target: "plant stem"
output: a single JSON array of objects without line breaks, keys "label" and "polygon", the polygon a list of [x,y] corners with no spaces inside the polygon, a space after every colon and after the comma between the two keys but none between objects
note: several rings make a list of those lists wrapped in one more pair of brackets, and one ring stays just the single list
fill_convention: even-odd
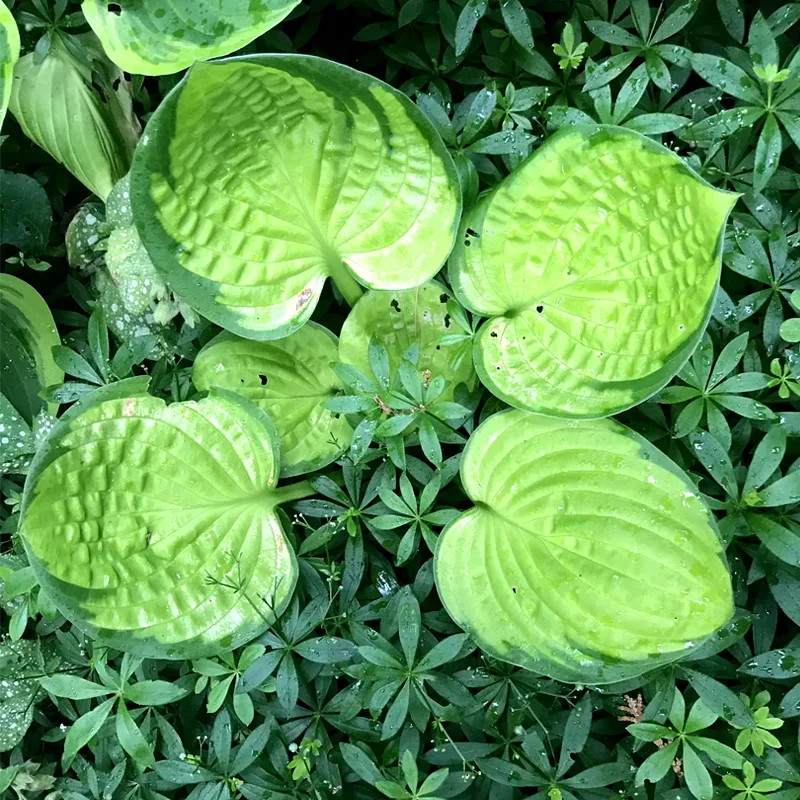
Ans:
[{"label": "plant stem", "polygon": [[308,481],[300,481],[273,490],[272,494],[275,499],[275,504],[278,505],[311,496],[317,493]]},{"label": "plant stem", "polygon": [[346,264],[337,256],[333,256],[328,261],[331,279],[348,304],[352,307],[359,299],[363,295],[363,290],[361,286],[355,279]]}]

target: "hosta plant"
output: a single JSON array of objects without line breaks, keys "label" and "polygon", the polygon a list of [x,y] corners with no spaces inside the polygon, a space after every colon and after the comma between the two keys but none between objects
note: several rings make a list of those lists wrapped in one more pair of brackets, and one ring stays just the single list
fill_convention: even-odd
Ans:
[{"label": "hosta plant", "polygon": [[489,317],[475,337],[475,366],[484,385],[509,405],[555,416],[596,418],[611,415],[641,402],[668,383],[695,349],[709,320],[719,281],[722,232],[736,196],[713,188],[694,175],[676,156],[643,136],[620,128],[598,126],[570,129],[553,137],[466,214],[448,269],[457,297],[470,311]]},{"label": "hosta plant", "polygon": [[70,409],[59,421],[32,466],[21,510],[21,531],[33,569],[62,612],[95,637],[137,653],[173,658],[202,655],[244,643],[270,624],[289,601],[297,578],[297,565],[278,518],[277,505],[312,492],[308,484],[277,488],[280,457],[279,442],[269,418],[241,395],[220,391],[199,402],[169,405],[144,393],[147,381],[135,378],[98,390]]},{"label": "hosta plant", "polygon": [[329,61],[303,56],[251,56],[214,64],[197,64],[153,114],[131,171],[131,200],[137,228],[151,259],[175,292],[204,316],[236,334],[253,339],[276,339],[290,334],[310,318],[328,276],[351,305],[361,296],[361,286],[401,290],[423,284],[439,270],[453,245],[461,201],[454,166],[432,125],[404,95],[375,79]]},{"label": "hosta plant", "polygon": [[[689,654],[730,618],[733,610],[730,582],[714,520],[688,479],[674,463],[634,433],[614,421],[568,422],[515,410],[493,415],[470,436],[461,465],[461,482],[474,507],[447,525],[436,551],[435,579],[443,602],[451,616],[492,655],[560,680],[603,683],[629,678]],[[671,591],[653,594],[645,588],[668,572]]]}]

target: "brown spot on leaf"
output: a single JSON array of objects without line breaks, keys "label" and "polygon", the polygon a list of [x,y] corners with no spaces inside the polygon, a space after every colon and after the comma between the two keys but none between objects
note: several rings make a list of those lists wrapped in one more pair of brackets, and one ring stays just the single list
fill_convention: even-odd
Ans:
[{"label": "brown spot on leaf", "polygon": [[311,298],[312,294],[312,290],[307,287],[301,291],[297,297],[296,305],[296,309],[299,310],[303,308],[303,306],[307,304]]}]

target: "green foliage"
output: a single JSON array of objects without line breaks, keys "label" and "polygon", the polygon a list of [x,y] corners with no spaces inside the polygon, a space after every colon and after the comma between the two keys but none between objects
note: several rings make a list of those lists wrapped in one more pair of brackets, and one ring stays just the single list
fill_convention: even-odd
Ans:
[{"label": "green foliage", "polygon": [[[0,794],[14,800],[373,800],[380,797],[479,800],[798,800],[800,796],[800,354],[797,339],[800,281],[799,3],[728,0],[421,0],[283,3],[94,2],[18,0],[0,8],[0,101],[8,88],[18,29],[22,56],[14,67],[14,97],[0,137],[1,424],[16,426],[24,452],[0,479]],[[642,176],[610,239],[594,227],[572,262],[580,269],[591,246],[615,269],[612,280],[570,285],[583,293],[540,346],[556,393],[582,386],[570,412],[595,417],[638,402],[615,422],[565,423],[511,411],[478,380],[490,326],[537,290],[514,255],[537,230],[538,199],[475,222],[510,187],[544,191],[536,164],[556,145],[598,125],[670,165],[696,199],[672,205],[681,224],[710,197],[736,203],[721,236],[724,212],[694,212],[697,258],[660,258],[647,235],[667,225],[671,249],[681,242],[657,195],[673,182]],[[652,376],[642,350],[679,323],[694,320],[670,369],[639,392],[618,384],[620,359]],[[509,655],[504,631],[541,645],[544,618],[548,636],[585,669],[581,675]],[[619,152],[597,191],[558,196],[545,213],[583,214],[631,172]],[[17,280],[39,293],[30,313],[35,331],[58,327],[58,339],[15,335],[5,289]],[[244,307],[265,313],[260,329],[222,332],[215,297],[197,287],[206,272],[228,292],[226,315]],[[614,334],[620,351],[601,386],[579,349]],[[468,299],[456,279],[458,261],[490,249],[502,241]],[[174,644],[148,647],[132,633],[160,620]],[[530,425],[569,431],[577,446],[564,452],[565,434],[548,433],[533,448],[521,444]],[[184,82],[169,73],[243,46],[240,60],[194,67]],[[290,582],[274,587],[275,562],[261,546],[281,548]],[[482,628],[456,625],[442,603],[466,606]],[[154,186],[179,190],[171,201],[136,207]],[[629,242],[644,250],[634,269],[613,261]],[[530,257],[560,267],[537,233]],[[455,238],[461,203],[466,213],[449,271],[439,271]],[[148,138],[134,157],[133,190],[124,176],[144,125]],[[492,443],[485,434],[513,414],[515,425]],[[478,303],[500,292],[510,301],[497,312]],[[450,547],[466,526],[480,547]],[[105,635],[88,618],[133,626]],[[562,249],[578,235],[552,222]],[[47,412],[75,402],[53,429]],[[669,567],[696,552],[696,571]],[[624,680],[597,685],[597,666]],[[29,554],[46,542],[48,570]],[[451,587],[440,579],[445,560],[455,565]],[[231,608],[229,638],[214,621]],[[275,481],[308,470],[306,484]],[[604,405],[620,389],[636,396]]]},{"label": "green foliage", "polygon": [[[351,305],[361,296],[360,284],[385,289],[405,289],[424,283],[440,269],[452,246],[460,209],[453,164],[429,122],[407,98],[378,80],[335,63],[302,56],[259,56],[215,65],[199,64],[154,113],[131,174],[131,200],[137,227],[147,250],[164,277],[186,302],[226,329],[250,339],[276,339],[290,334],[305,323],[318,303],[327,276]],[[196,142],[209,146],[202,175],[195,174]],[[191,199],[199,191],[205,196],[202,227]],[[402,138],[402,149],[390,144]]]},{"label": "green foliage", "polygon": [[109,58],[123,70],[144,75],[162,75],[178,72],[192,65],[195,61],[212,59],[236,51],[282,21],[300,1],[272,2],[265,0],[237,0],[233,3],[216,0],[199,6],[189,0],[164,0],[159,2],[111,4],[98,0],[83,0],[82,10],[92,28],[100,39]]}]

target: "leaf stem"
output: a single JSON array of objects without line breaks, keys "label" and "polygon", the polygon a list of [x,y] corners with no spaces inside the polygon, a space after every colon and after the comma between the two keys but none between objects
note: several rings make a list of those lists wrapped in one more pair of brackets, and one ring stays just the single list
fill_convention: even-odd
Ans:
[{"label": "leaf stem", "polygon": [[352,307],[359,300],[363,293],[362,287],[356,280],[347,266],[339,257],[332,257],[328,261],[331,279],[348,304]]},{"label": "leaf stem", "polygon": [[316,494],[315,490],[308,481],[301,481],[274,489],[272,492],[275,504],[278,505],[311,496]]}]

